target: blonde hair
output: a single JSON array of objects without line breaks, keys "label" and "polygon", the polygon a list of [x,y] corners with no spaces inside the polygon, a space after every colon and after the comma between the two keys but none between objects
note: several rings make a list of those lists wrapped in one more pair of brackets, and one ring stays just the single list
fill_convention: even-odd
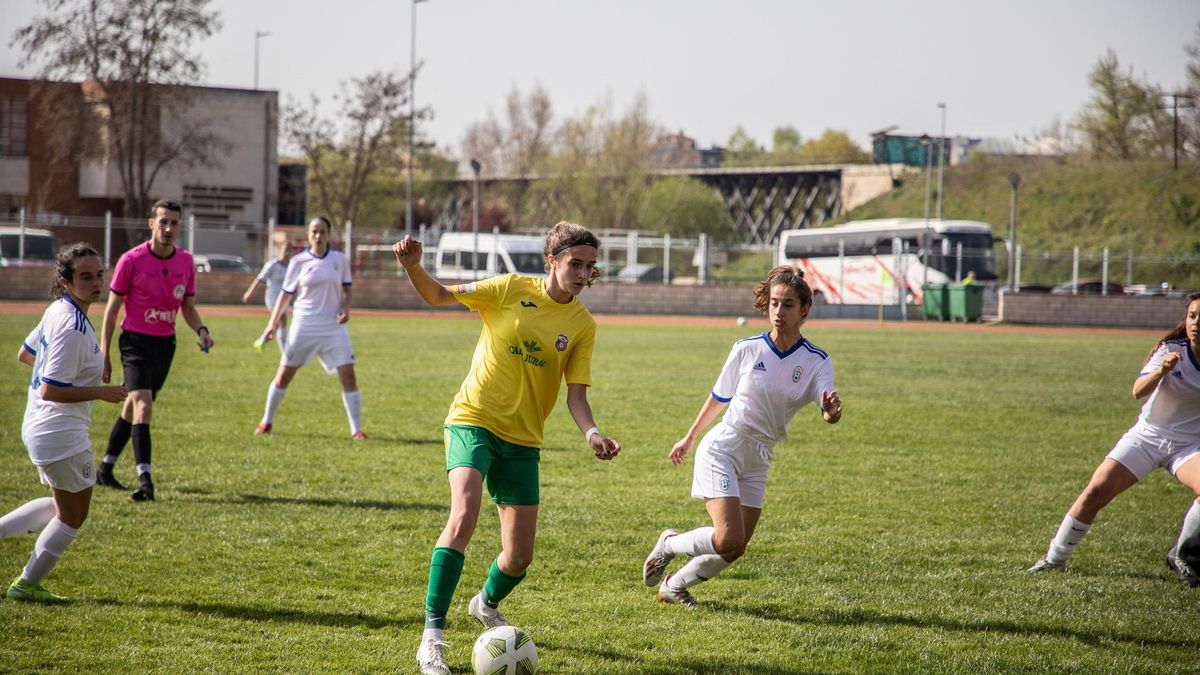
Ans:
[{"label": "blonde hair", "polygon": [[[549,272],[549,258],[552,256],[556,257],[569,248],[582,245],[590,246],[599,250],[600,244],[598,237],[585,228],[577,224],[566,221],[561,221],[548,230],[545,238],[544,253],[547,260],[546,268]],[[585,284],[589,287],[604,274],[601,269],[594,268],[590,277]]]},{"label": "blonde hair", "polygon": [[787,286],[795,290],[802,306],[811,306],[813,301],[812,291],[804,279],[804,272],[791,265],[780,265],[770,270],[766,277],[755,286],[754,293],[754,308],[761,313],[766,314],[769,306],[770,292],[771,288],[778,285]]}]

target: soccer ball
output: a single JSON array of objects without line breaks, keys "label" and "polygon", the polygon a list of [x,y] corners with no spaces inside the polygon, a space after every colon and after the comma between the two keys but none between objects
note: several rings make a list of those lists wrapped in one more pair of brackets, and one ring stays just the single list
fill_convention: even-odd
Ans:
[{"label": "soccer ball", "polygon": [[527,633],[520,629],[512,626],[501,626],[484,631],[476,640],[473,650],[473,662],[474,670],[477,675],[532,675],[536,671],[538,660],[536,648],[533,641]]},{"label": "soccer ball", "polygon": [[747,323],[747,319],[743,316],[744,317],[739,317],[737,320],[737,324],[740,328],[740,326],[745,326]]}]

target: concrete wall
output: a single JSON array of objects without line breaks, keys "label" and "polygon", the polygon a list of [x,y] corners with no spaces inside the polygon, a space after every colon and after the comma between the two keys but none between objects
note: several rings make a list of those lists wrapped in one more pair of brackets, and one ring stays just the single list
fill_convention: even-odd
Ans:
[{"label": "concrete wall", "polygon": [[1001,291],[999,306],[999,320],[1008,323],[1017,323],[1108,327],[1140,327],[1169,329],[1184,318],[1188,302],[1186,298],[1174,297],[1135,296],[1057,295],[1024,293],[1014,294]]}]

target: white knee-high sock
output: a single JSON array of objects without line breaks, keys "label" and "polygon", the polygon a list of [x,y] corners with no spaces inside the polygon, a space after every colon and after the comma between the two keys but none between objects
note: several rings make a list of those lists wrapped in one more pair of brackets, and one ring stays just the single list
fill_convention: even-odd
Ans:
[{"label": "white knee-high sock", "polygon": [[713,527],[702,527],[667,538],[663,545],[672,555],[681,555],[696,556],[717,554],[713,541],[713,535],[715,531]]},{"label": "white knee-high sock", "polygon": [[1075,519],[1068,514],[1064,518],[1056,534],[1050,543],[1046,556],[1047,561],[1058,564],[1066,562],[1070,558],[1078,544],[1089,531],[1091,526]]},{"label": "white knee-high sock", "polygon": [[268,389],[266,404],[262,424],[271,424],[276,413],[286,394],[286,388],[282,389],[276,387],[273,380]]},{"label": "white knee-high sock", "polygon": [[1176,555],[1183,556],[1189,558],[1189,562],[1200,557],[1200,505],[1194,500],[1185,516],[1179,537],[1176,546]]},{"label": "white knee-high sock", "polygon": [[33,584],[38,584],[54,567],[78,534],[78,530],[70,527],[57,518],[53,518],[43,530],[36,543],[30,559],[20,576],[21,580]]},{"label": "white knee-high sock", "polygon": [[0,540],[12,537],[40,531],[55,517],[56,511],[52,497],[44,497],[27,502],[0,518]]},{"label": "white knee-high sock", "polygon": [[342,395],[344,406],[348,415],[351,432],[353,434],[361,431],[362,426],[361,423],[361,395],[359,390],[348,392],[343,391]]},{"label": "white knee-high sock", "polygon": [[691,559],[677,572],[670,577],[667,582],[668,587],[678,590],[685,589],[711,579],[715,577],[732,564],[726,561],[717,554],[697,556]]}]

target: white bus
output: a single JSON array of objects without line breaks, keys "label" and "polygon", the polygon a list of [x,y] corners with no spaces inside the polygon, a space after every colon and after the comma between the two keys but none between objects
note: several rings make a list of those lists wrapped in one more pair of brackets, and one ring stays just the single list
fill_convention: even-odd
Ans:
[{"label": "white bus", "polygon": [[922,284],[957,282],[973,271],[978,283],[994,288],[997,277],[992,229],[987,223],[958,220],[932,220],[914,219],[880,219],[851,222],[835,227],[788,230],[780,234],[777,264],[793,264],[801,267],[818,303],[871,304],[896,305],[901,298],[918,304],[922,302]]}]

